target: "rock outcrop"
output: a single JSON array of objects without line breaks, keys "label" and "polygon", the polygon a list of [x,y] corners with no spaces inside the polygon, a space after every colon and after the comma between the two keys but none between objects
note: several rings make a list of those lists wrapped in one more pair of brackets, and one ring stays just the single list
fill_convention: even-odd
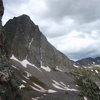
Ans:
[{"label": "rock outcrop", "polygon": [[4,1],[0,0],[0,20],[1,20],[4,13],[4,9],[3,2]]},{"label": "rock outcrop", "polygon": [[22,100],[22,97],[20,93],[20,90],[19,90],[17,82],[18,82],[16,79],[15,75],[13,74],[13,70],[8,57],[6,46],[5,42],[5,38],[2,25],[2,17],[4,12],[4,8],[2,0],[0,0],[0,100]]}]

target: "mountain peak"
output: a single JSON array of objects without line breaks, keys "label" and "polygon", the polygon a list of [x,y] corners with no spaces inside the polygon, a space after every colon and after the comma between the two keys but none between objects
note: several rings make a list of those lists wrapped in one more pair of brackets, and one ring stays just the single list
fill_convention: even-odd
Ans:
[{"label": "mountain peak", "polygon": [[27,19],[26,18],[30,19],[30,17],[28,15],[24,14],[15,18],[22,18],[25,19],[23,18]]},{"label": "mountain peak", "polygon": [[100,65],[100,57],[92,58],[93,57],[89,57],[87,58],[81,59],[75,62],[76,65],[81,66],[86,66],[84,67],[89,66]]},{"label": "mountain peak", "polygon": [[4,27],[5,32],[6,36],[6,40],[9,42],[7,42],[9,51],[12,51],[9,53],[11,57],[12,55],[12,54],[20,60],[21,60],[21,61],[26,59],[33,64],[39,67],[43,66],[47,66],[55,68],[58,66],[64,70],[65,69],[69,69],[71,65],[72,66],[71,62],[65,55],[60,52],[53,46],[48,42],[46,38],[40,31],[37,25],[35,25],[32,21],[29,16],[25,15],[21,15],[23,16],[15,17],[9,21],[8,21]]}]

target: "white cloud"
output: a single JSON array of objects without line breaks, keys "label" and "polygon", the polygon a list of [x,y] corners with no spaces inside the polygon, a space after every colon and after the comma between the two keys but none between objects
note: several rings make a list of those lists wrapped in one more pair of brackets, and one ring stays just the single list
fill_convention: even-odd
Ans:
[{"label": "white cloud", "polygon": [[82,49],[86,48],[93,44],[95,42],[92,38],[88,37],[85,37],[83,38],[79,36],[83,34],[82,32],[73,31],[67,35],[64,35],[64,36],[53,39],[48,40],[52,42],[52,44],[54,44],[57,48],[58,49],[64,52],[66,51],[68,53],[78,52]]},{"label": "white cloud", "polygon": [[5,9],[5,13],[3,21],[4,23],[9,19],[15,17],[13,16],[18,16],[22,14],[27,14],[32,17],[33,20],[37,21],[39,19],[35,19],[37,16],[37,18],[41,17],[44,13],[44,11],[45,13],[48,9],[45,2],[43,1],[45,0],[27,0],[29,1],[25,0],[22,2],[19,1],[19,3],[18,1],[16,5],[16,1],[13,1],[9,2],[9,0],[7,1],[4,0]]}]

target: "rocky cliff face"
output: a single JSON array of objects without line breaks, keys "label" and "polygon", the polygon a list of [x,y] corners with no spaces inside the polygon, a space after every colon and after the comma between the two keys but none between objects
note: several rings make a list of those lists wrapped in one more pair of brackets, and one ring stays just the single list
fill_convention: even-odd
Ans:
[{"label": "rocky cliff face", "polygon": [[11,65],[10,62],[9,58],[8,57],[6,46],[5,41],[5,37],[3,31],[2,21],[2,17],[4,12],[4,8],[2,0],[0,0],[0,100],[22,100],[22,97],[19,89],[18,86],[17,82],[18,82],[14,74],[13,75],[13,70]]},{"label": "rocky cliff face", "polygon": [[48,66],[54,68],[58,67],[64,70],[70,69],[70,67],[72,67],[71,61],[63,54],[60,52],[48,42],[46,38],[40,31],[37,25],[35,25],[27,15],[23,15],[19,17],[15,17],[14,19],[9,20],[5,26],[4,27],[6,38],[7,43],[9,51],[10,56],[12,56],[12,54],[20,60],[26,59],[30,62],[34,64],[38,67],[44,66]]}]

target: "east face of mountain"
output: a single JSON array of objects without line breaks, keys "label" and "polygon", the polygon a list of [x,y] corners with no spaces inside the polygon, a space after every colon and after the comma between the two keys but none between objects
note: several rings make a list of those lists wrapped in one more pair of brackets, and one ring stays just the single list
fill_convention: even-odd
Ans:
[{"label": "east face of mountain", "polygon": [[60,52],[48,42],[46,38],[40,31],[37,25],[35,25],[27,15],[21,15],[23,16],[16,17],[8,21],[4,27],[4,32],[6,36],[6,38],[8,49],[10,55],[8,56],[12,56],[12,54],[20,60],[22,60],[26,59],[30,62],[34,64],[38,67],[44,66],[48,66],[54,68],[58,67],[62,69],[63,70],[70,69],[71,66],[72,68],[72,64],[71,62],[65,55]]}]

